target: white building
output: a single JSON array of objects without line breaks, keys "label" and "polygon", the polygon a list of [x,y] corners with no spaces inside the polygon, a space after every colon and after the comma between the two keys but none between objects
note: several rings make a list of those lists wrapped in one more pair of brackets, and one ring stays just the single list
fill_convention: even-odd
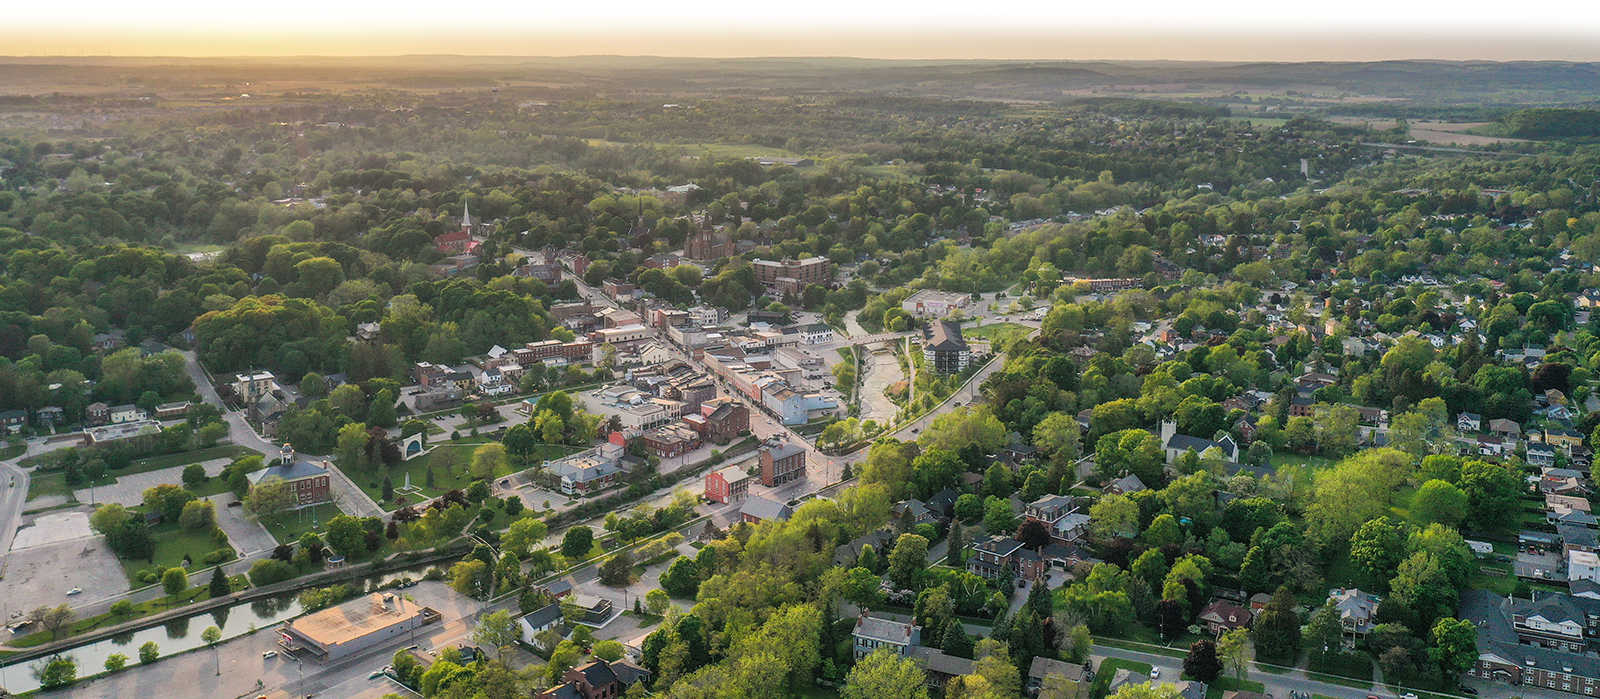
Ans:
[{"label": "white building", "polygon": [[969,307],[972,298],[970,294],[961,294],[925,289],[916,292],[902,301],[902,309],[915,317],[945,317],[951,310]]},{"label": "white building", "polygon": [[1569,581],[1587,580],[1593,582],[1600,582],[1600,556],[1593,552],[1575,550],[1571,550],[1567,552],[1568,575]]}]

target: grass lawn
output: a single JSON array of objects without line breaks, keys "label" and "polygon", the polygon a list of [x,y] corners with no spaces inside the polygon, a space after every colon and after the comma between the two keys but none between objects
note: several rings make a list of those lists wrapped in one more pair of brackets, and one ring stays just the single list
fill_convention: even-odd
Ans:
[{"label": "grass lawn", "polygon": [[1031,328],[1015,323],[1002,322],[986,325],[962,328],[962,335],[967,338],[977,338],[995,341],[1003,338],[1030,332]]},{"label": "grass lawn", "polygon": [[296,541],[306,532],[321,532],[325,527],[327,520],[342,513],[333,503],[325,503],[298,510],[292,511],[279,516],[267,518],[263,523],[280,544]]},{"label": "grass lawn", "polygon": [[622,611],[622,615],[628,617],[634,617],[638,619],[640,628],[648,628],[657,624],[664,620],[664,617],[648,613],[636,613],[631,610]]},{"label": "grass lawn", "polygon": [[1092,690],[1091,697],[1097,698],[1105,696],[1108,686],[1118,669],[1127,669],[1142,677],[1147,678],[1152,667],[1149,663],[1112,658],[1106,658],[1101,664],[1096,672],[1096,676]]},{"label": "grass lawn", "polygon": [[1354,564],[1347,548],[1340,548],[1334,555],[1327,565],[1325,574],[1328,584],[1343,587],[1354,587],[1368,589],[1374,589],[1367,573]]},{"label": "grass lawn", "polygon": [[[155,542],[155,554],[153,563],[143,561],[120,559],[131,585],[136,589],[145,585],[136,579],[138,571],[181,566],[185,555],[189,556],[192,562],[186,569],[192,573],[212,566],[202,562],[204,555],[220,548],[212,538],[210,531],[184,529],[175,522],[165,522],[154,526],[150,530]],[[236,554],[229,547],[231,561]]]},{"label": "grass lawn", "polygon": [[1281,467],[1287,465],[1304,466],[1312,468],[1324,468],[1332,465],[1333,461],[1324,457],[1308,455],[1288,454],[1274,454],[1271,461],[1274,468]]},{"label": "grass lawn", "polygon": [[[465,437],[460,440],[438,445],[426,454],[408,461],[404,461],[384,471],[378,472],[345,472],[374,501],[381,501],[383,474],[388,474],[396,491],[403,488],[408,474],[412,486],[420,490],[422,498],[412,496],[407,499],[412,503],[440,496],[451,490],[467,488],[472,481],[469,471],[473,452],[488,440],[483,437]],[[531,458],[530,465],[558,458],[579,450],[579,448],[556,445],[541,445]],[[505,477],[529,467],[512,461],[508,466],[495,473],[495,477]],[[427,474],[430,468],[434,471],[434,488],[427,487]]]},{"label": "grass lawn", "polygon": [[1365,681],[1369,684],[1373,676],[1371,656],[1363,652],[1349,652],[1327,653],[1325,658],[1322,652],[1309,653],[1308,670],[1331,675],[1336,675]]},{"label": "grass lawn", "polygon": [[6,460],[13,459],[20,456],[26,452],[26,444],[10,444],[0,447],[0,460]]},{"label": "grass lawn", "polygon": [[64,472],[60,471],[54,472],[41,473],[35,472],[31,476],[27,498],[30,501],[40,497],[51,496],[62,496],[72,499],[71,489],[66,485]]},{"label": "grass lawn", "polygon": [[1264,684],[1260,682],[1249,680],[1240,681],[1233,677],[1227,676],[1222,676],[1207,686],[1206,699],[1220,699],[1225,691],[1244,691],[1260,693],[1264,693]]}]

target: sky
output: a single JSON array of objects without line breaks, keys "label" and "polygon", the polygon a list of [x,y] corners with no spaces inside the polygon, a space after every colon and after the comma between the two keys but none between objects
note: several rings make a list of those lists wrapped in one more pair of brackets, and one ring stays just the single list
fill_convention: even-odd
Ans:
[{"label": "sky", "polygon": [[69,3],[12,2],[0,27],[0,54],[16,56],[365,56],[435,54],[526,56],[617,55],[702,56],[838,56],[934,59],[1147,59],[1249,61],[1372,60],[1405,58],[1600,61],[1600,2],[1567,0],[1484,1],[1354,0],[1299,2],[1292,0],[991,0],[984,2],[945,0],[807,0],[800,2],[701,0],[607,0],[598,3],[542,0],[322,0],[318,2],[247,3],[212,0],[75,0]]}]

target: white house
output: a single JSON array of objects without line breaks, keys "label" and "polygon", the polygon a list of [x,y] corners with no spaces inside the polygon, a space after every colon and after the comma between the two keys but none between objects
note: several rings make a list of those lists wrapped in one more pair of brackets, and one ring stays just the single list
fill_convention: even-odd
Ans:
[{"label": "white house", "polygon": [[1462,432],[1477,432],[1481,430],[1482,417],[1480,414],[1464,412],[1458,415],[1457,425],[1457,429]]},{"label": "white house", "polygon": [[1593,552],[1577,550],[1567,551],[1568,577],[1570,581],[1585,580],[1595,582],[1600,582],[1600,556]]},{"label": "white house", "polygon": [[813,345],[833,342],[835,338],[835,333],[832,327],[822,323],[800,326],[799,331],[803,344],[808,345]]}]

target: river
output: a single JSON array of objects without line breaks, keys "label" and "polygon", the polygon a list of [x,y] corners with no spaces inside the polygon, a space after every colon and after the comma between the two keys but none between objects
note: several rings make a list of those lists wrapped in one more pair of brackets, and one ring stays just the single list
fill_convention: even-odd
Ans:
[{"label": "river", "polygon": [[[61,653],[76,660],[79,678],[103,672],[106,659],[117,652],[127,656],[129,667],[139,664],[138,650],[145,642],[157,643],[162,657],[206,646],[200,635],[207,627],[216,626],[222,633],[223,641],[270,628],[304,613],[297,599],[298,593],[292,592],[279,597],[260,599],[186,617],[153,627],[74,647]],[[39,689],[33,670],[49,663],[50,657],[0,667],[0,687],[12,693],[20,693]],[[424,568],[393,571],[380,576],[369,576],[359,580],[364,586],[381,585],[407,577],[419,577]]]}]

